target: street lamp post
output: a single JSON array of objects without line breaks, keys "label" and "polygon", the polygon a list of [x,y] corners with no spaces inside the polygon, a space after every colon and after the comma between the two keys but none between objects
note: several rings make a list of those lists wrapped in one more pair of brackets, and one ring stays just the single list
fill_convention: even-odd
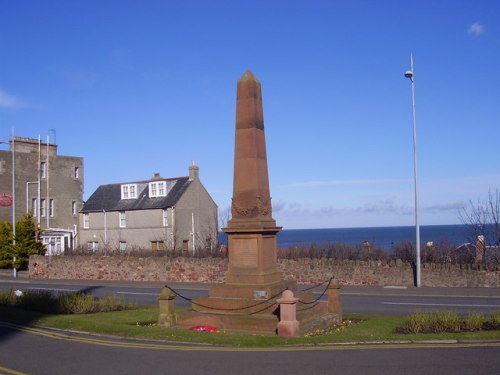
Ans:
[{"label": "street lamp post", "polygon": [[413,140],[413,148],[414,170],[414,184],[415,206],[415,216],[416,238],[416,287],[421,287],[421,277],[420,246],[420,236],[419,213],[419,197],[418,174],[417,151],[416,126],[415,96],[414,89],[414,76],[413,57],[411,53],[410,58],[410,70],[407,70],[404,74],[406,78],[410,79],[411,83],[412,114]]}]

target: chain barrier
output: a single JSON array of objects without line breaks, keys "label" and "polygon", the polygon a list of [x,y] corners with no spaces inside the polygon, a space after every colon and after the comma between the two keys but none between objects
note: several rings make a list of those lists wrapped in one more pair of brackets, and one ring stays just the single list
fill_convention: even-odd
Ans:
[{"label": "chain barrier", "polygon": [[[216,308],[198,303],[194,301],[190,298],[186,297],[179,293],[175,290],[167,285],[164,286],[172,291],[175,295],[183,299],[192,303],[193,305],[201,307],[212,310],[225,311],[240,311],[250,309],[256,307],[274,300],[282,294],[286,289],[284,289],[275,295],[270,298],[260,301],[252,305],[236,308]],[[267,306],[262,309],[255,312],[247,313],[241,315],[252,315],[265,310],[271,306]]]},{"label": "chain barrier", "polygon": [[[334,277],[333,274],[332,277],[328,280],[318,285],[321,285],[327,282],[327,284],[320,296],[315,299],[314,301],[309,301],[311,302],[299,300],[298,302],[302,304],[309,305],[315,304],[324,296],[327,291],[331,281]],[[306,289],[309,290],[313,288],[311,288]]]},{"label": "chain barrier", "polygon": [[[216,308],[209,306],[196,302],[191,298],[186,297],[169,286],[165,284],[165,287],[171,291],[177,296],[186,301],[190,302],[194,305],[211,310],[226,311],[241,311],[253,308],[273,301],[281,295],[285,291],[289,289],[287,288],[282,290],[270,298],[263,300],[251,305],[243,307],[233,308]],[[318,298],[313,301],[303,301],[299,300],[298,302],[305,305],[311,305],[311,306],[297,311],[304,311],[315,307],[319,302],[319,301],[325,294],[331,281],[335,277],[333,276],[326,280],[320,283],[304,289],[299,292],[305,292],[327,283],[325,288]],[[242,315],[253,315],[262,312],[270,307],[270,305],[262,308],[262,309],[252,312],[241,314]]]}]

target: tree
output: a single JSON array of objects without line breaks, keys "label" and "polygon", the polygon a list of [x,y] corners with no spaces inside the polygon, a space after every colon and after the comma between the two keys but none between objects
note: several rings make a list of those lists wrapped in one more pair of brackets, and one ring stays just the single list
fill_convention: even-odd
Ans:
[{"label": "tree", "polygon": [[27,268],[29,257],[36,254],[43,255],[45,252],[45,247],[42,243],[38,241],[37,236],[36,225],[31,214],[32,213],[26,213],[16,224],[15,244],[13,246],[13,255],[17,258],[13,266],[18,270]]},{"label": "tree", "polygon": [[462,207],[459,217],[463,224],[466,225],[468,233],[467,234],[468,239],[471,243],[476,244],[476,260],[486,263],[491,262],[498,264],[500,263],[500,191],[497,189],[494,193],[489,191],[487,199],[479,199],[475,202],[470,201],[468,207]]},{"label": "tree", "polygon": [[2,221],[0,224],[0,268],[12,268],[13,247],[12,246],[13,240],[12,225],[7,221]]}]

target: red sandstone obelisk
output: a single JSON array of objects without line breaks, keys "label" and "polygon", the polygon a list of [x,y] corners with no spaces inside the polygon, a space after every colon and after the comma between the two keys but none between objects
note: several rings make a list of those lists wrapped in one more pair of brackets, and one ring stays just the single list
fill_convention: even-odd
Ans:
[{"label": "red sandstone obelisk", "polygon": [[[277,266],[277,244],[276,235],[281,229],[272,217],[262,103],[261,86],[251,72],[247,71],[237,83],[237,93],[233,192],[232,203],[232,217],[224,231],[228,236],[229,260],[225,283],[211,284],[208,289],[208,296],[197,298],[192,301],[191,311],[186,311],[178,315],[177,323],[182,326],[212,325],[222,329],[250,331],[275,334],[278,323],[279,308],[277,300],[286,289],[296,290],[295,280],[284,280]],[[292,323],[296,325],[310,322],[326,312],[326,303],[319,303],[292,316]],[[300,293],[301,301],[312,302],[312,292]],[[280,304],[284,303],[281,297]]]},{"label": "red sandstone obelisk", "polygon": [[271,198],[270,194],[261,89],[260,82],[248,70],[237,83],[236,123],[234,160],[233,196],[231,209],[232,217],[223,231],[228,234],[229,264],[226,279],[226,284],[241,284],[268,285],[281,283],[282,277],[277,267],[276,242],[276,233],[280,231],[282,227],[277,227],[272,215]]}]

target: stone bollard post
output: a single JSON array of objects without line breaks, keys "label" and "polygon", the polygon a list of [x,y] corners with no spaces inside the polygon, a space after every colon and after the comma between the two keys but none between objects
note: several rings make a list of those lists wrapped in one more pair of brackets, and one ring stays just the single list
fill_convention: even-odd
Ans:
[{"label": "stone bollard post", "polygon": [[176,295],[169,288],[165,287],[161,292],[158,298],[159,302],[159,314],[158,325],[168,328],[169,327],[176,325],[176,321],[177,317],[175,311],[175,299]]},{"label": "stone bollard post", "polygon": [[341,286],[337,279],[332,279],[328,286],[328,296],[327,309],[328,313],[334,314],[338,314],[341,322],[342,319],[342,309],[340,299],[340,290]]},{"label": "stone bollard post", "polygon": [[277,326],[277,330],[278,336],[283,337],[296,337],[300,335],[299,328],[299,323],[296,319],[296,305],[299,299],[294,297],[293,291],[287,290],[282,293],[282,298],[278,299],[277,302],[279,304],[280,314],[280,320]]}]

